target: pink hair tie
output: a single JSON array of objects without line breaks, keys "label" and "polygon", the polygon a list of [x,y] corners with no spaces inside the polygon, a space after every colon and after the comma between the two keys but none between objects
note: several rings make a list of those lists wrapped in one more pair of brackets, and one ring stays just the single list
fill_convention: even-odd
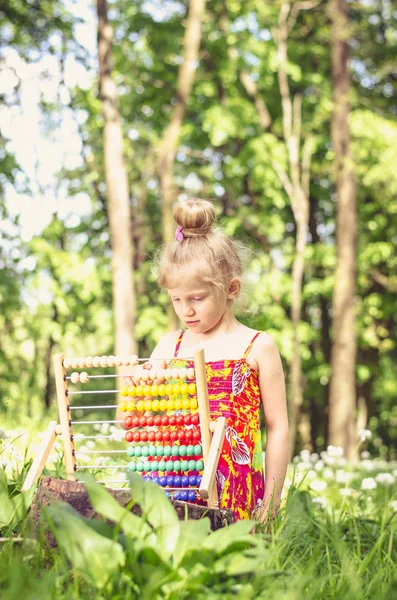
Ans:
[{"label": "pink hair tie", "polygon": [[180,242],[184,239],[183,228],[183,227],[179,225],[176,230],[175,233],[175,240]]}]

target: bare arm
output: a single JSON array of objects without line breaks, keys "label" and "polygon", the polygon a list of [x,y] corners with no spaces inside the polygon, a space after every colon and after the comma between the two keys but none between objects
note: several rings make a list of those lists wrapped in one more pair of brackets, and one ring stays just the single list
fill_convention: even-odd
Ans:
[{"label": "bare arm", "polygon": [[263,503],[259,518],[262,521],[266,520],[270,509],[272,517],[277,513],[280,503],[288,462],[288,422],[285,381],[281,359],[276,345],[273,339],[267,335],[258,337],[257,359],[259,370],[259,382],[266,427],[265,489]]}]

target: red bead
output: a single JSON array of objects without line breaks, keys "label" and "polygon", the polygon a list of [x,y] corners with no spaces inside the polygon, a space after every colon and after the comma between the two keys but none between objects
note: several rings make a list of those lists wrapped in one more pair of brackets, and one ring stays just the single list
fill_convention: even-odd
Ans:
[{"label": "red bead", "polygon": [[153,420],[154,421],[154,425],[156,426],[160,426],[162,422],[162,417],[160,415],[156,415]]},{"label": "red bead", "polygon": [[166,430],[162,432],[163,440],[165,441],[169,441],[170,439],[170,432]]},{"label": "red bead", "polygon": [[147,420],[145,416],[139,418],[139,424],[141,427],[145,427],[147,423]]},{"label": "red bead", "polygon": [[191,415],[189,414],[187,414],[183,416],[184,424],[186,425],[190,425],[191,423]]},{"label": "red bead", "polygon": [[176,431],[172,431],[170,434],[170,440],[172,441],[176,441],[178,438],[178,432]]},{"label": "red bead", "polygon": [[127,429],[131,429],[132,425],[132,418],[133,417],[129,416],[125,418],[125,426]]},{"label": "red bead", "polygon": [[148,433],[148,441],[153,442],[156,440],[156,433],[155,431],[151,431],[149,432]]},{"label": "red bead", "polygon": [[138,431],[133,433],[133,441],[135,442],[139,442],[140,440],[140,431],[139,433]]},{"label": "red bead", "polygon": [[131,443],[132,442],[134,438],[133,439],[134,434],[130,431],[127,431],[125,435],[125,440],[129,443]]},{"label": "red bead", "polygon": [[176,423],[179,427],[180,426],[184,424],[184,417],[181,415],[176,415]]},{"label": "red bead", "polygon": [[156,441],[163,441],[163,433],[162,431],[158,431],[156,432],[155,433],[155,437]]},{"label": "red bead", "polygon": [[185,438],[186,442],[188,442],[192,440],[193,434],[192,435],[192,430],[188,429],[190,430],[185,430]]},{"label": "red bead", "polygon": [[201,435],[199,430],[193,430],[192,437],[193,440],[199,440],[201,439]]},{"label": "red bead", "polygon": [[199,423],[199,415],[200,414],[196,413],[191,416],[191,423],[194,425],[198,425]]},{"label": "red bead", "polygon": [[146,431],[142,431],[140,434],[140,438],[142,442],[144,442],[148,441],[148,433]]},{"label": "red bead", "polygon": [[151,426],[150,427],[154,425],[154,418],[153,416],[149,416],[147,417],[146,418],[147,422],[147,426]]},{"label": "red bead", "polygon": [[161,425],[165,426],[169,425],[169,417],[167,415],[163,415],[162,417],[161,415]]},{"label": "red bead", "polygon": [[138,416],[134,416],[133,418],[132,416],[132,427],[134,427],[134,428],[139,426],[139,418]]},{"label": "red bead", "polygon": [[169,424],[173,426],[176,425],[176,417],[175,415],[171,415],[169,418]]}]

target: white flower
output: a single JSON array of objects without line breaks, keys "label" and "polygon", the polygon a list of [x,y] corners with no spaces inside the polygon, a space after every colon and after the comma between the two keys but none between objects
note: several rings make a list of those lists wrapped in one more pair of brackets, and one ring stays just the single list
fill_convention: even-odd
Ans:
[{"label": "white flower", "polygon": [[370,452],[366,451],[362,451],[364,452],[361,452],[360,457],[361,455],[361,459],[369,459],[371,456]]},{"label": "white flower", "polygon": [[397,512],[397,500],[391,500],[389,504],[393,511],[393,512]]},{"label": "white flower", "polygon": [[376,466],[373,461],[369,460],[363,460],[360,464],[360,465],[364,470],[368,471],[372,471],[376,469]]},{"label": "white flower", "polygon": [[336,472],[336,481],[339,483],[348,483],[352,478],[352,474],[344,470],[340,469],[339,468]]},{"label": "white flower", "polygon": [[284,487],[288,489],[291,487],[292,483],[292,481],[287,478],[286,478],[284,483]]},{"label": "white flower", "polygon": [[372,478],[364,478],[362,481],[361,485],[361,489],[364,490],[368,490],[375,489],[377,488],[377,484],[375,480]]},{"label": "white flower", "polygon": [[320,492],[324,490],[327,486],[326,482],[319,480],[315,480],[310,483],[310,487],[313,491]]},{"label": "white flower", "polygon": [[94,449],[96,445],[94,441],[92,440],[88,440],[86,443],[87,448],[92,449]]},{"label": "white flower", "polygon": [[327,500],[323,497],[319,496],[321,497],[313,498],[313,503],[315,503],[319,505],[322,509],[325,509],[327,505]]},{"label": "white flower", "polygon": [[376,482],[387,485],[392,485],[396,482],[396,478],[390,473],[379,473],[375,478]]},{"label": "white flower", "polygon": [[317,475],[316,471],[312,469],[310,469],[307,473],[307,477],[311,479],[315,478]]},{"label": "white flower", "polygon": [[392,473],[396,478],[397,476],[397,469],[396,469],[392,471]]},{"label": "white flower", "polygon": [[334,476],[334,472],[329,468],[325,468],[323,472],[323,476],[328,479],[332,479]]},{"label": "white flower", "polygon": [[361,429],[360,431],[359,429],[358,435],[361,441],[365,441],[371,439],[372,435],[372,433],[370,430],[366,429]]},{"label": "white flower", "polygon": [[352,488],[347,487],[345,488],[341,488],[340,491],[340,495],[345,496],[351,496],[353,492]]},{"label": "white flower", "polygon": [[315,470],[318,471],[322,470],[324,466],[324,462],[320,459],[321,460],[318,460],[314,466]]},{"label": "white flower", "polygon": [[310,460],[310,451],[306,449],[304,449],[300,452],[300,456],[303,461],[306,462]]},{"label": "white flower", "polygon": [[314,464],[315,462],[316,464],[319,459],[319,455],[316,453],[312,453],[310,456],[310,461]]},{"label": "white flower", "polygon": [[336,457],[342,457],[344,452],[342,447],[337,447],[330,445],[327,448],[327,452],[329,456]]}]

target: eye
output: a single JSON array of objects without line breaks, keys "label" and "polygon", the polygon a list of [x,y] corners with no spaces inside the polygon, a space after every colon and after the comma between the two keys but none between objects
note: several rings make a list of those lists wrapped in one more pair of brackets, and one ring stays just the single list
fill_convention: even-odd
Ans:
[{"label": "eye", "polygon": [[204,299],[201,297],[193,297],[192,300],[195,301],[200,301]]},{"label": "eye", "polygon": [[172,302],[178,302],[179,300],[179,298],[172,298]]}]

